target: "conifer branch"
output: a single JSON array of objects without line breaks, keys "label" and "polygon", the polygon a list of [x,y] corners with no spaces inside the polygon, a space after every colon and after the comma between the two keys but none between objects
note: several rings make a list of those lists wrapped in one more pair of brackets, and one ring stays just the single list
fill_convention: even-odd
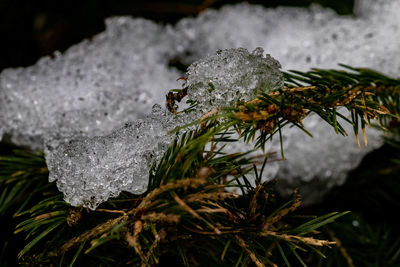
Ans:
[{"label": "conifer branch", "polygon": [[[251,101],[238,103],[231,107],[216,108],[190,124],[193,130],[182,127],[175,130],[184,132],[170,146],[159,163],[151,168],[147,192],[140,196],[123,193],[116,199],[112,199],[93,212],[71,207],[62,200],[62,194],[51,184],[34,192],[39,201],[36,205],[31,205],[31,198],[16,209],[11,209],[9,196],[22,196],[18,192],[12,193],[8,185],[12,184],[18,188],[33,188],[38,184],[47,184],[47,169],[42,155],[22,154],[0,158],[0,187],[5,197],[0,197],[0,211],[14,211],[18,218],[25,218],[17,227],[16,233],[24,233],[30,241],[20,253],[21,259],[31,264],[47,264],[62,265],[63,260],[73,263],[81,258],[89,262],[99,262],[104,252],[117,253],[106,255],[107,262],[120,252],[124,252],[124,260],[131,265],[154,265],[159,263],[164,255],[169,254],[188,265],[192,262],[217,265],[229,265],[253,263],[259,266],[275,265],[279,263],[287,263],[293,255],[301,264],[305,264],[297,251],[309,248],[321,254],[317,247],[334,245],[334,242],[315,237],[315,230],[333,221],[346,213],[332,213],[310,219],[292,216],[300,205],[300,199],[296,191],[289,202],[283,203],[274,198],[273,183],[262,183],[263,168],[268,162],[267,156],[259,173],[254,166],[259,163],[247,153],[223,153],[221,149],[226,142],[236,142],[235,131],[247,142],[255,140],[255,149],[263,148],[273,135],[282,132],[285,125],[291,124],[302,129],[306,134],[313,135],[302,126],[302,120],[313,112],[321,117],[339,134],[347,135],[337,118],[342,117],[345,123],[351,123],[357,136],[359,127],[363,129],[374,119],[378,119],[383,127],[391,127],[399,118],[399,94],[400,82],[370,70],[348,68],[352,71],[319,70],[285,73],[286,88],[261,95]],[[181,101],[187,93],[183,90],[169,93],[167,101],[170,111],[176,114],[175,101]],[[353,117],[348,119],[342,114],[339,106],[349,110]],[[247,172],[255,172],[255,185],[245,177]],[[233,188],[240,188],[242,195],[230,192]],[[53,250],[42,249],[50,244]]]}]

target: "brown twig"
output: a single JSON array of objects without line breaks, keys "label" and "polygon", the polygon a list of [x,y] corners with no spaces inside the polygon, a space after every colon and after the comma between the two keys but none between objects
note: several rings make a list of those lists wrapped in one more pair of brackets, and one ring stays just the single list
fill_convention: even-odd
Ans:
[{"label": "brown twig", "polygon": [[245,251],[248,255],[254,264],[258,267],[264,267],[265,265],[261,262],[259,260],[256,256],[248,247],[245,241],[237,235],[235,235],[237,242]]},{"label": "brown twig", "polygon": [[299,243],[299,242],[314,246],[327,246],[331,245],[336,244],[336,242],[324,240],[316,239],[311,237],[307,237],[292,235],[284,234],[280,234],[276,232],[272,231],[266,231],[259,234],[264,237],[273,236],[290,242]]},{"label": "brown twig", "polygon": [[283,209],[274,216],[266,221],[263,227],[264,230],[270,229],[271,226],[277,222],[281,220],[281,218],[287,215],[288,213],[293,211],[297,209],[301,204],[301,197],[297,189],[295,189],[293,195],[294,193],[294,199],[290,207]]},{"label": "brown twig", "polygon": [[97,209],[94,211],[99,212],[114,213],[125,215],[126,215],[126,212],[121,210],[117,210],[103,209]]},{"label": "brown twig", "polygon": [[355,267],[355,266],[352,259],[345,248],[342,244],[340,240],[340,239],[337,238],[332,230],[328,228],[326,228],[326,229],[331,237],[336,243],[336,245],[343,256],[346,260],[348,264],[349,267]]}]

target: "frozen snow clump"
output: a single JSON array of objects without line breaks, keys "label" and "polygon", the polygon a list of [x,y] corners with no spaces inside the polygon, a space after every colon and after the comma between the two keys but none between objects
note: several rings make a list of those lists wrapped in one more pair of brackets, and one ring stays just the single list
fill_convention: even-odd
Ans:
[{"label": "frozen snow clump", "polygon": [[[196,114],[191,119],[196,119],[198,114],[203,114],[213,109],[231,104],[240,100],[247,101],[253,99],[262,93],[267,93],[284,87],[284,80],[280,63],[268,54],[264,56],[264,52],[262,48],[257,48],[250,54],[247,49],[242,48],[232,49],[219,50],[193,63],[188,67],[187,76],[187,80],[184,85],[187,89],[187,98],[192,101],[196,101]],[[224,150],[227,153],[235,151],[247,152],[253,148],[253,144],[248,144],[240,140],[238,142],[226,143]],[[278,170],[278,164],[270,164],[266,170],[265,174],[269,177],[274,177]],[[255,152],[250,155],[256,156],[261,153]]]},{"label": "frozen snow clump", "polygon": [[92,41],[85,41],[72,47],[62,55],[57,52],[53,58],[43,58],[36,65],[26,68],[7,69],[0,74],[0,140],[2,132],[10,134],[15,144],[29,146],[33,148],[43,149],[43,141],[48,135],[61,138],[74,135],[81,135],[90,137],[107,134],[126,123],[150,113],[153,104],[163,102],[167,91],[176,86],[175,78],[180,76],[177,70],[167,68],[171,44],[168,40],[167,29],[148,20],[121,17],[106,20],[106,31],[94,37]]},{"label": "frozen snow clump", "polygon": [[[100,203],[111,197],[116,196],[123,190],[133,193],[142,193],[147,185],[150,165],[159,160],[172,138],[167,132],[179,124],[183,124],[183,120],[188,120],[187,116],[181,117],[167,114],[159,105],[155,105],[152,115],[130,124],[105,136],[101,136],[72,139],[63,143],[60,139],[51,139],[46,142],[46,158],[50,173],[50,181],[57,180],[57,185],[60,191],[64,193],[66,201],[74,206],[79,205],[87,206],[93,209]],[[219,105],[227,104],[227,97],[232,101],[241,99],[248,100],[260,93],[283,87],[283,79],[282,74],[279,70],[279,63],[270,57],[262,57],[263,50],[255,50],[252,55],[246,49],[228,49],[217,53],[191,65],[189,69],[189,98],[205,100],[206,104],[198,106],[210,109]],[[214,85],[213,90],[209,92],[206,88],[210,82]],[[233,94],[229,90],[234,90]]]},{"label": "frozen snow clump", "polygon": [[197,102],[197,108],[203,112],[207,112],[213,108],[218,107],[225,106],[240,100],[248,101],[263,93],[267,93],[273,90],[283,88],[284,82],[283,75],[279,68],[281,67],[279,63],[269,55],[263,56],[263,48],[257,48],[251,53],[243,48],[231,49],[220,50],[190,65],[188,69],[187,81],[185,85],[188,89],[188,99]]},{"label": "frozen snow clump", "polygon": [[46,147],[46,159],[50,174],[49,181],[57,181],[57,188],[64,193],[64,200],[74,206],[81,205],[94,209],[101,203],[112,197],[118,196],[121,191],[125,191],[137,194],[144,192],[148,183],[149,171],[152,164],[158,162],[172,140],[173,136],[167,134],[173,125],[165,111],[159,106],[155,105],[153,113],[143,119],[139,119],[132,123],[128,123],[124,126],[108,135],[90,138],[83,137],[72,140],[55,147]]},{"label": "frozen snow clump", "polygon": [[292,69],[306,71],[313,67],[324,68],[338,68],[338,62],[356,67],[369,67],[391,75],[398,76],[400,71],[400,58],[396,55],[400,54],[400,17],[398,13],[400,6],[400,0],[357,0],[356,5],[357,16],[348,16],[338,15],[330,9],[314,5],[310,8],[288,7],[268,8],[244,3],[237,5],[223,7],[219,10],[209,10],[202,13],[196,18],[190,18],[182,19],[176,26],[176,38],[181,40],[182,52],[180,57],[182,61],[189,63],[219,49],[243,47],[249,49],[261,47],[275,58],[279,60],[284,70]]}]

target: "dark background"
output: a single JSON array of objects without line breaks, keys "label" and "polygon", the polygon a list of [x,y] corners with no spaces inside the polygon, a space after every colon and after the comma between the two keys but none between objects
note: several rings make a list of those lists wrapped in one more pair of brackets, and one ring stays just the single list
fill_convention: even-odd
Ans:
[{"label": "dark background", "polygon": [[[38,1],[34,0],[0,0],[0,71],[8,67],[28,66],[33,64],[42,56],[49,55],[56,50],[63,51],[69,47],[104,30],[104,19],[111,16],[127,15],[137,17],[144,17],[162,23],[174,23],[183,17],[195,16],[206,8],[217,8],[223,5],[244,2],[236,0],[168,0],[164,1],[160,0],[135,1],[121,0],[73,0],[69,1],[47,0]],[[327,0],[250,0],[246,2],[272,7],[279,5],[300,6],[305,6],[316,3],[331,7],[341,14],[351,14],[354,0],[331,1]]]}]

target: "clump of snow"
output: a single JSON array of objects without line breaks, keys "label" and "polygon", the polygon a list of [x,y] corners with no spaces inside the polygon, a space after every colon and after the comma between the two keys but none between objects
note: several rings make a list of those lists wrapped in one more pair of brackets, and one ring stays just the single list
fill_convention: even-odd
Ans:
[{"label": "clump of snow", "polygon": [[149,114],[154,103],[163,103],[167,91],[177,85],[175,79],[180,75],[176,70],[167,68],[171,43],[167,32],[164,27],[147,20],[121,17],[106,20],[106,31],[96,36],[90,41],[85,41],[70,48],[65,54],[56,53],[54,58],[47,57],[40,60],[36,65],[27,68],[7,69],[0,74],[0,133],[4,132],[10,134],[15,144],[28,146],[32,148],[43,149],[43,140],[48,136],[63,138],[68,136],[81,135],[90,137],[107,134],[126,123]]},{"label": "clump of snow", "polygon": [[306,71],[313,67],[324,68],[337,68],[338,62],[354,66],[369,67],[391,75],[398,76],[400,71],[400,61],[397,56],[400,52],[400,18],[397,13],[400,8],[400,0],[383,0],[379,1],[367,0],[356,0],[357,10],[357,16],[340,16],[330,9],[314,5],[307,9],[290,7],[266,8],[256,5],[242,4],[224,7],[219,10],[209,10],[204,12],[196,18],[189,18],[181,20],[177,25],[176,38],[181,40],[181,44],[185,48],[181,54],[182,61],[189,63],[211,52],[221,49],[233,47],[243,47],[249,49],[256,47],[261,47],[275,58],[279,60],[285,70],[292,69]]},{"label": "clump of snow", "polygon": [[262,93],[267,93],[277,89],[281,89],[284,85],[284,81],[279,62],[268,55],[264,57],[262,48],[257,48],[251,53],[242,47],[237,49],[230,49],[220,50],[215,53],[195,62],[189,66],[187,74],[187,91],[188,99],[197,103],[197,109],[203,112],[207,112],[216,107],[226,106],[241,100],[247,101],[253,99]]},{"label": "clump of snow", "polygon": [[[154,105],[152,114],[144,119],[137,120],[133,123],[128,123],[124,127],[104,136],[72,138],[68,141],[57,139],[49,139],[46,143],[46,159],[50,174],[49,181],[57,181],[58,189],[63,193],[67,202],[74,206],[81,205],[94,209],[102,202],[106,201],[110,197],[116,197],[122,190],[136,194],[144,192],[148,182],[150,167],[160,160],[173,138],[168,132],[177,126],[190,122],[191,116],[176,116],[168,113],[158,105]],[[217,100],[221,98],[221,94],[230,95],[229,88],[233,88],[241,92],[232,94],[232,101],[256,96],[259,92],[265,92],[283,87],[283,79],[282,74],[279,70],[280,63],[268,56],[264,58],[260,49],[251,54],[246,49],[230,49],[219,52],[193,64],[189,69],[189,96],[193,99],[205,99],[206,104],[199,102],[198,109],[205,111],[223,104]],[[210,92],[206,91],[209,82],[215,84],[214,90]],[[220,70],[215,72],[210,71],[216,68]],[[232,68],[224,68],[224,66],[232,66]],[[230,77],[226,81],[223,77]]]},{"label": "clump of snow", "polygon": [[46,160],[50,172],[49,181],[57,181],[57,188],[64,193],[64,200],[74,206],[82,205],[94,209],[101,203],[112,197],[118,196],[121,191],[125,191],[137,194],[143,193],[147,188],[150,167],[159,161],[173,139],[173,136],[166,133],[174,126],[171,119],[159,105],[155,105],[151,115],[127,124],[107,135],[90,138],[82,137],[63,143],[56,147],[46,146]]}]

